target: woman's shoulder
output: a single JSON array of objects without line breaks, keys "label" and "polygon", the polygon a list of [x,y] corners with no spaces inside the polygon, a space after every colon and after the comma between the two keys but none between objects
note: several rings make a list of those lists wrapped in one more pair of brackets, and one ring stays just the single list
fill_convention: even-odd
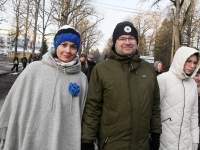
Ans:
[{"label": "woman's shoulder", "polygon": [[82,81],[83,78],[83,80],[87,80],[87,78],[85,74],[81,71],[78,73],[78,75]]},{"label": "woman's shoulder", "polygon": [[166,72],[164,72],[158,75],[157,78],[159,82],[167,80],[168,81],[170,81],[173,77],[172,78],[173,75],[168,71]]},{"label": "woman's shoulder", "polygon": [[41,61],[35,61],[27,65],[26,70],[33,71],[34,72],[36,70],[41,69],[41,68],[43,64]]}]

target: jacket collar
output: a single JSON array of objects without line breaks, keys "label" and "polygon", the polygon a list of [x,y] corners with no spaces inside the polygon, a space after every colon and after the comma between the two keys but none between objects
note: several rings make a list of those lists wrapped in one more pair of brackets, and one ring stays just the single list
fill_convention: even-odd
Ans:
[{"label": "jacket collar", "polygon": [[124,56],[117,54],[115,50],[111,50],[108,57],[109,59],[113,59],[118,61],[122,64],[130,64],[130,68],[131,66],[130,70],[135,70],[139,65],[139,64],[142,60],[139,55],[138,51],[134,52],[136,53],[131,56]]}]

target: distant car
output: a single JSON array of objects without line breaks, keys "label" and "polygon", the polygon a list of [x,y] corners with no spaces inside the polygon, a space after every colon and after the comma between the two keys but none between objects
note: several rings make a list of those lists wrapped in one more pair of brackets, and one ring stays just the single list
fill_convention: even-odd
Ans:
[{"label": "distant car", "polygon": [[1,49],[0,51],[0,55],[7,56],[8,55],[7,50]]},{"label": "distant car", "polygon": [[140,58],[143,59],[148,62],[153,64],[154,62],[154,57],[152,56],[142,56],[141,54]]}]

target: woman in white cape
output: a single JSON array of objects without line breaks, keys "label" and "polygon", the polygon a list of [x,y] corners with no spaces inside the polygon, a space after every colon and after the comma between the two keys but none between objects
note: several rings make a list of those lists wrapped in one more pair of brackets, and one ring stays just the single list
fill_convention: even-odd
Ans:
[{"label": "woman in white cape", "polygon": [[81,45],[81,41],[79,33],[72,27],[68,25],[64,25],[56,34],[54,40],[54,45],[55,51],[50,51],[46,53],[41,61],[36,61],[30,64],[20,75],[16,80],[8,94],[5,101],[0,114],[0,128],[1,148],[5,150],[80,150],[81,140],[81,121],[84,108],[86,95],[88,87],[88,82],[86,76],[81,71],[81,65],[77,53]]}]

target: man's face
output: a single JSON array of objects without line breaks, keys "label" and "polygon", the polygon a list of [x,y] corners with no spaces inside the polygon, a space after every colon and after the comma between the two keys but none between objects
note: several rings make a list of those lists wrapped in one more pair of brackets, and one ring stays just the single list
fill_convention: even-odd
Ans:
[{"label": "man's face", "polygon": [[80,61],[83,62],[85,62],[85,57],[81,56],[83,57],[80,57]]},{"label": "man's face", "polygon": [[162,64],[160,63],[158,63],[158,68],[157,66],[158,71],[161,71],[162,69]]},{"label": "man's face", "polygon": [[198,72],[194,77],[195,82],[196,80],[197,86],[200,86],[200,74]]},{"label": "man's face", "polygon": [[89,58],[88,56],[88,59],[91,63],[93,60],[93,58]]},{"label": "man's face", "polygon": [[118,54],[123,55],[132,55],[136,52],[137,46],[137,42],[134,36],[128,35],[123,35],[119,37],[118,37],[115,44],[115,49]]}]

